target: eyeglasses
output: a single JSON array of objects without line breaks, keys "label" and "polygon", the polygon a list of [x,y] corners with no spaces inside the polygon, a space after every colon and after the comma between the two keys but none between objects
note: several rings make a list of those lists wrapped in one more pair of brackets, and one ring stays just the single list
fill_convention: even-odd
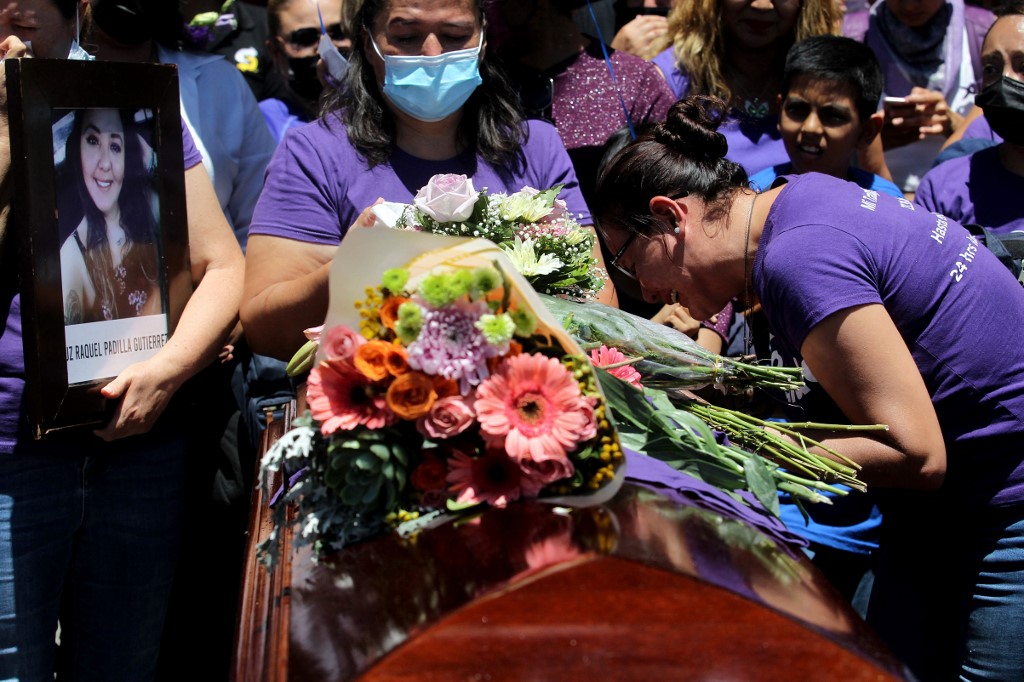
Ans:
[{"label": "eyeglasses", "polygon": [[[320,38],[321,32],[319,28],[313,27],[307,27],[294,30],[287,37],[288,42],[297,47],[308,48],[316,45]],[[345,33],[340,23],[337,23],[326,26],[326,34],[334,41],[340,41],[346,38]]]},{"label": "eyeglasses", "polygon": [[[630,270],[619,264],[619,261],[629,248],[640,232],[630,231],[628,237],[608,262],[608,265],[615,268],[622,274],[634,282],[638,282],[637,276]],[[688,196],[688,191],[684,190],[669,196],[670,199],[675,200]]]}]

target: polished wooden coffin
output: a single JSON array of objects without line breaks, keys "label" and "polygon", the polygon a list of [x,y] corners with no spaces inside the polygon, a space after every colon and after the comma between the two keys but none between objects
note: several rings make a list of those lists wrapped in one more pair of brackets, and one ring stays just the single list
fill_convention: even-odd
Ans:
[{"label": "polished wooden coffin", "polygon": [[235,682],[377,680],[878,680],[901,679],[901,666],[804,556],[741,520],[667,498],[649,487],[627,482],[611,502],[601,506],[567,509],[532,500],[428,529],[408,539],[392,534],[354,546],[314,564],[309,548],[292,551],[269,572],[256,562],[254,547],[271,529],[262,491],[255,491],[249,554],[239,622],[234,673]]}]

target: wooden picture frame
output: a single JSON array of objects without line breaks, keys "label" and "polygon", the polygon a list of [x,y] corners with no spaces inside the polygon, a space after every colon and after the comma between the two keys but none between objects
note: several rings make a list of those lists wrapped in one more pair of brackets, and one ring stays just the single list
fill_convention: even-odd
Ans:
[{"label": "wooden picture frame", "polygon": [[35,439],[76,427],[103,425],[110,418],[114,406],[99,390],[126,367],[154,356],[173,332],[192,290],[185,199],[181,120],[176,67],[169,65],[35,59],[6,60],[12,168],[15,184],[10,216],[20,263],[26,414]]}]

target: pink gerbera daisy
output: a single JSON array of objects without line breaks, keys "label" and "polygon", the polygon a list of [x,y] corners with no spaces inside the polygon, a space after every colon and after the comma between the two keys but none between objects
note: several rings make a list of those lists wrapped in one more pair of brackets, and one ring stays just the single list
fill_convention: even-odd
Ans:
[{"label": "pink gerbera daisy", "polygon": [[504,507],[509,502],[524,497],[536,497],[540,489],[540,484],[524,475],[518,464],[500,449],[489,448],[483,456],[474,457],[455,450],[449,460],[449,471],[447,477],[452,492],[458,493],[457,503],[488,503],[497,507]]},{"label": "pink gerbera daisy", "polygon": [[371,429],[378,429],[394,422],[397,418],[387,407],[385,396],[377,394],[376,390],[366,378],[354,371],[345,371],[341,366],[327,362],[322,362],[310,372],[307,388],[307,401],[313,418],[320,423],[321,432],[327,436],[339,430],[351,430],[362,424]]},{"label": "pink gerbera daisy", "polygon": [[592,401],[580,393],[579,386],[567,368],[556,359],[537,354],[524,354],[506,358],[499,366],[495,374],[479,385],[475,406],[482,431],[490,442],[503,446],[511,458],[539,462],[554,458],[563,458],[580,443],[594,437],[596,433]]},{"label": "pink gerbera daisy", "polygon": [[[623,362],[629,359],[615,347],[609,348],[603,344],[599,349],[593,349],[589,356],[593,366],[603,368]],[[624,365],[608,370],[609,374],[641,389],[644,387],[640,384],[641,374],[630,365]]]}]

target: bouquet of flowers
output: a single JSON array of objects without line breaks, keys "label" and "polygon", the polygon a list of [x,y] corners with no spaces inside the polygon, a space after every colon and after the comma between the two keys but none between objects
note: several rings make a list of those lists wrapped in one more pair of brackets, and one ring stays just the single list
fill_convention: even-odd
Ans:
[{"label": "bouquet of flowers", "polygon": [[778,491],[788,492],[796,502],[831,503],[823,491],[841,496],[848,493],[840,484],[862,492],[866,486],[857,478],[860,466],[803,433],[807,431],[881,431],[885,426],[769,422],[705,402],[693,395],[675,394],[639,385],[645,378],[620,360],[623,356],[616,349],[603,347],[590,351],[611,415],[615,421],[622,446],[662,461],[730,494],[741,502],[750,502],[738,492],[748,492],[769,511],[779,514]]},{"label": "bouquet of flowers", "polygon": [[379,221],[389,226],[446,235],[487,239],[499,245],[516,269],[540,293],[569,295],[575,298],[592,298],[602,289],[605,274],[598,268],[594,254],[596,233],[581,226],[568,212],[565,202],[557,198],[561,185],[542,191],[528,187],[509,195],[476,190],[471,180],[464,175],[442,174],[433,176],[416,194],[412,205],[387,203],[374,210]]},{"label": "bouquet of flowers", "polygon": [[800,368],[774,366],[750,363],[734,358],[719,356],[703,348],[687,336],[668,326],[656,323],[595,301],[572,301],[550,296],[543,296],[544,304],[585,350],[603,345],[615,348],[626,357],[633,359],[635,371],[644,376],[644,386],[671,391],[694,389],[712,385],[724,392],[738,392],[753,387],[793,390],[804,386]]},{"label": "bouquet of flowers", "polygon": [[[547,496],[568,503],[587,495],[591,503],[609,498],[622,480],[624,458],[595,374],[581,350],[550,317],[532,289],[517,275],[503,251],[491,242],[363,228],[348,235],[339,250],[331,277],[331,303],[306,391],[311,414],[275,444],[263,459],[263,471],[305,471],[283,497],[297,505],[302,523],[301,539],[316,542],[320,551],[335,550],[427,513],[441,513],[481,504],[502,506],[517,498]],[[361,293],[353,286],[374,271],[377,275]],[[271,537],[264,556],[274,558],[276,535]]]}]

